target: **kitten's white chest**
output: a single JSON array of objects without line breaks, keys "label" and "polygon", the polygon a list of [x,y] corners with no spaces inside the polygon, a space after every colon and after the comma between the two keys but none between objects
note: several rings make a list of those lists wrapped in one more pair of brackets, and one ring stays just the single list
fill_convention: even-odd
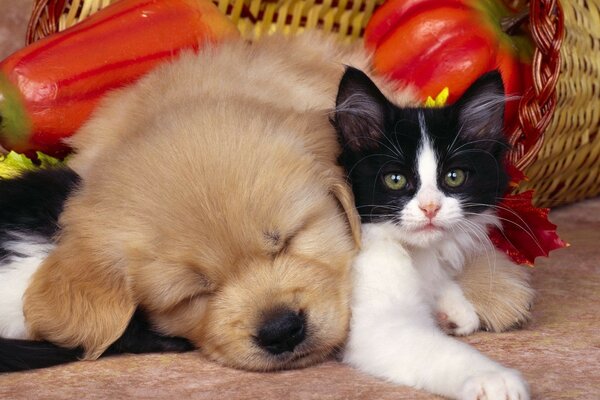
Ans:
[{"label": "kitten's white chest", "polygon": [[[457,269],[443,258],[444,251],[438,247],[432,246],[428,248],[410,248],[402,245],[401,234],[393,224],[385,223],[363,224],[363,249],[354,264],[355,284],[354,296],[356,304],[368,300],[368,304],[383,303],[393,301],[398,290],[409,291],[433,309],[436,303],[439,292],[454,275]],[[453,252],[459,252],[458,244],[454,243],[453,247],[447,246]]]},{"label": "kitten's white chest", "polygon": [[369,313],[381,314],[391,310],[402,308],[407,296],[416,301],[421,301],[423,293],[422,280],[415,268],[410,254],[397,239],[394,228],[392,224],[365,224],[363,227],[362,250],[354,262],[354,284],[352,300],[354,311],[366,309],[370,309]]},{"label": "kitten's white chest", "polygon": [[439,249],[434,247],[426,249],[413,249],[410,253],[416,270],[420,278],[422,287],[425,292],[429,303],[433,306],[437,299],[440,288],[444,286],[447,281],[452,279],[455,271],[440,255]]}]

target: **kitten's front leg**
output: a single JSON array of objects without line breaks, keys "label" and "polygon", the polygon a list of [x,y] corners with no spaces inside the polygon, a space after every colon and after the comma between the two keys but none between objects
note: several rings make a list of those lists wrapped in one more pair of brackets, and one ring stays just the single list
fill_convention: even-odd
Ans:
[{"label": "kitten's front leg", "polygon": [[468,335],[478,330],[480,326],[480,320],[473,305],[464,296],[461,288],[453,281],[449,280],[443,283],[439,289],[439,293],[437,299],[437,305],[436,314],[438,322],[444,331],[450,334],[458,336]]},{"label": "kitten's front leg", "polygon": [[527,385],[518,372],[504,367],[488,358],[466,344],[444,334],[436,325],[419,274],[413,266],[410,255],[386,231],[385,226],[372,228],[366,223],[363,236],[363,247],[354,264],[354,286],[350,332],[344,355],[345,362],[363,371],[396,383],[410,386],[459,400],[529,400]]}]

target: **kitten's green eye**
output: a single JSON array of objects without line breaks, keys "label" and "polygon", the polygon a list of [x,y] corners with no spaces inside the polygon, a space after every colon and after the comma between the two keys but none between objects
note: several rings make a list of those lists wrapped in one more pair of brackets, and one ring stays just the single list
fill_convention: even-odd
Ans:
[{"label": "kitten's green eye", "polygon": [[455,168],[457,169],[450,169],[447,173],[445,177],[445,184],[451,188],[455,188],[460,186],[465,182],[466,176],[465,172],[463,170],[459,169]]},{"label": "kitten's green eye", "polygon": [[407,184],[407,180],[405,176],[397,173],[395,173],[385,174],[384,179],[385,184],[389,189],[394,190],[399,190],[403,189],[406,185]]}]

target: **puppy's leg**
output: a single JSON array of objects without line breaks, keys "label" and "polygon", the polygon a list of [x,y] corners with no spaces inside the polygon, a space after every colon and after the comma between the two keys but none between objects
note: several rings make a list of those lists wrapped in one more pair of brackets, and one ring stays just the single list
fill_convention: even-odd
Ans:
[{"label": "puppy's leg", "polygon": [[78,240],[65,238],[43,263],[32,277],[30,285],[24,294],[24,311],[26,324],[33,338],[46,340],[63,347],[72,348],[83,347],[85,359],[94,359],[98,357],[123,334],[135,309],[135,304],[128,288],[124,273],[115,268],[94,260],[94,252],[84,246],[78,246]]},{"label": "puppy's leg", "polygon": [[473,260],[466,265],[463,272],[458,278],[459,283],[466,297],[473,305],[481,321],[481,327],[487,330],[499,332],[519,327],[529,320],[531,308],[534,296],[534,291],[530,285],[530,274],[527,267],[514,264],[502,253],[495,251],[492,257],[487,257],[485,254]]}]

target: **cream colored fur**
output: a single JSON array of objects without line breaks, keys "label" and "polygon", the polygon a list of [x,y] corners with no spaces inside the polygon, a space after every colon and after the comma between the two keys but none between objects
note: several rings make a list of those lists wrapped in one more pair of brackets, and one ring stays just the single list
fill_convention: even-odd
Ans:
[{"label": "cream colored fur", "polygon": [[[342,48],[321,37],[305,36],[299,39],[268,38],[254,45],[234,41],[197,54],[182,54],[177,61],[158,68],[134,85],[109,95],[93,117],[72,140],[77,152],[70,165],[84,178],[81,189],[69,199],[61,219],[62,232],[57,248],[35,274],[23,300],[26,322],[32,336],[66,346],[83,346],[87,359],[95,359],[122,334],[136,306],[144,308],[160,333],[190,338],[207,357],[231,366],[254,370],[265,370],[303,366],[320,360],[344,342],[348,325],[350,286],[349,265],[356,251],[360,231],[352,196],[336,160],[339,150],[335,133],[328,121],[345,63],[367,70],[368,56],[356,49]],[[311,336],[290,355],[273,357],[257,347],[252,338],[265,312],[282,305],[306,313]],[[519,285],[503,284],[524,277],[500,265],[492,276],[484,266],[464,281],[466,293],[501,276],[502,290],[521,290]],[[498,319],[491,304],[503,303],[487,299],[482,307],[474,294],[475,307],[499,329],[515,316]],[[393,99],[404,105],[411,97],[409,91],[397,91]],[[489,291],[490,296],[509,297],[511,293]],[[515,314],[523,315],[523,304]]]},{"label": "cream colored fur", "polygon": [[505,254],[495,250],[492,254],[485,253],[478,258],[467,263],[463,272],[457,279],[463,290],[465,296],[473,305],[480,319],[482,329],[499,332],[520,327],[529,320],[531,316],[530,312],[534,298],[534,291],[530,285],[530,273],[527,267],[516,265],[509,260]]}]

